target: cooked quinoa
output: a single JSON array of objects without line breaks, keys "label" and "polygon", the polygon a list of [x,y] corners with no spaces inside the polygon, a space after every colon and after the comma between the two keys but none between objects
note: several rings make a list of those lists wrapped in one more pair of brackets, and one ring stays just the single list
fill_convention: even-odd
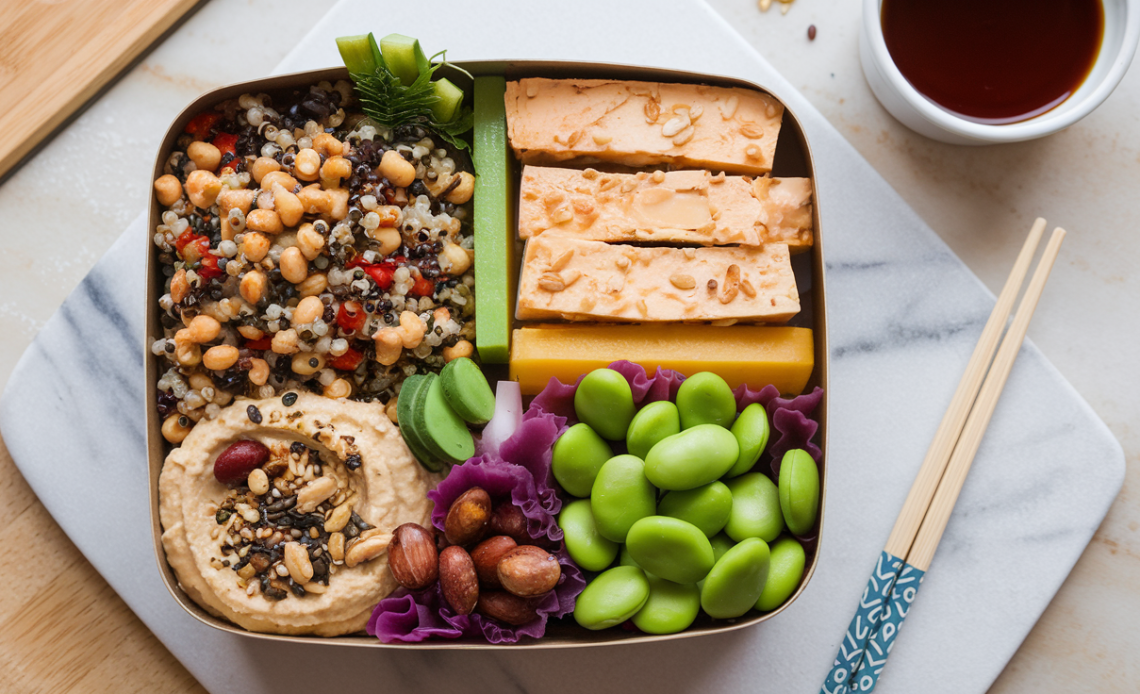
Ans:
[{"label": "cooked quinoa", "polygon": [[472,355],[475,327],[469,202],[474,180],[465,159],[418,126],[380,127],[353,110],[355,98],[350,82],[321,83],[277,103],[266,94],[245,94],[195,116],[185,128],[154,187],[165,212],[153,235],[165,284],[159,304],[163,334],[153,339],[150,351],[168,364],[157,385],[164,437],[177,444],[199,418],[212,418],[236,396],[266,398],[296,390],[387,404],[390,417],[403,379],[417,372],[438,371],[448,359]]}]

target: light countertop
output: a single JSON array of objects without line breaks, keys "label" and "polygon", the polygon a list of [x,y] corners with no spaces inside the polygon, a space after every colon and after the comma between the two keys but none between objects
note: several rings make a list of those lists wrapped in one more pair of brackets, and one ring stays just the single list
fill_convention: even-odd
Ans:
[{"label": "light countertop", "polygon": [[[1140,79],[1135,69],[1101,108],[1068,131],[1034,142],[986,148],[963,148],[931,142],[904,129],[878,105],[862,77],[856,53],[860,4],[835,0],[798,0],[784,16],[777,7],[762,14],[752,0],[709,0],[714,7],[834,124],[996,294],[1033,217],[1040,215],[1070,232],[1029,336],[1109,426],[1125,450],[1129,468],[1123,491],[1073,573],[992,691],[1133,691],[1140,676],[1140,636],[1132,622],[1140,607],[1140,434],[1131,422],[1140,411],[1140,361],[1134,358],[1140,338],[1140,278],[1128,271],[1140,261],[1140,239],[1133,229],[1140,216],[1130,194],[1140,183]],[[146,205],[155,148],[173,115],[200,92],[219,85],[267,74],[332,2],[212,0],[0,187],[0,230],[7,252],[0,256],[0,388],[31,339],[87,271]],[[123,662],[115,677],[96,669],[82,681],[84,690],[193,691],[196,684],[102,582],[45,513],[0,446],[0,516],[50,549],[39,559],[44,580],[0,599],[0,661],[14,669],[28,690],[79,685],[75,671],[111,658]],[[86,607],[44,620],[38,606],[58,583],[77,584]],[[59,668],[36,656],[49,642],[68,654],[74,668]],[[258,26],[257,32],[218,32],[222,26]],[[810,24],[818,27],[815,41],[806,38]],[[25,629],[17,643],[13,627]],[[233,59],[240,39],[242,59]],[[118,652],[131,643],[129,658]]]}]

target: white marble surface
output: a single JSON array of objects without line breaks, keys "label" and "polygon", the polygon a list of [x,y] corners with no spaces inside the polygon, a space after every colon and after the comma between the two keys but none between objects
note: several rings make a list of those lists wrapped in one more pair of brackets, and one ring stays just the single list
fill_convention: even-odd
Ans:
[{"label": "white marble surface", "polygon": [[[829,265],[833,355],[831,472],[823,561],[809,589],[792,609],[764,627],[687,644],[528,655],[375,655],[362,664],[357,654],[319,647],[320,674],[359,684],[387,672],[428,689],[615,689],[641,684],[670,692],[708,686],[719,691],[754,690],[758,680],[772,691],[809,690],[821,681],[859,593],[989,307],[982,287],[818,117],[808,128],[819,162]],[[1121,454],[1089,411],[1034,348],[1024,349],[929,580],[883,681],[883,691],[982,691],[992,681],[1076,559],[1119,484]],[[252,668],[258,679],[242,689],[267,692],[279,674],[257,665],[263,648],[199,626],[170,601],[154,570],[145,515],[144,450],[136,413],[141,412],[141,276],[129,275],[141,252],[141,226],[135,225],[29,351],[2,404],[4,438],[41,498],[105,577],[209,689],[230,691],[237,668]],[[212,84],[263,74],[270,65],[222,58],[231,45],[210,28],[233,19],[234,3],[211,3],[0,191],[4,236],[23,245],[0,260],[0,282],[22,282],[0,305],[1,326],[17,331],[0,345],[9,364],[60,298],[59,280],[76,279],[106,245],[98,227],[110,218],[120,229],[144,203],[153,151],[169,118],[205,84],[182,83],[183,75],[226,75]],[[509,57],[609,59],[736,74],[772,85],[806,121],[811,107],[705,10],[664,2],[648,6],[652,21],[628,9],[582,2],[576,16],[558,16],[559,35],[517,31],[537,9],[515,8],[496,31],[512,38]],[[314,36],[285,60],[293,70],[336,63],[331,37],[368,27],[396,28],[452,49],[453,59],[507,57],[503,42],[472,34],[457,8],[421,31],[417,10],[345,4],[314,27]],[[801,0],[787,16],[757,14],[751,3],[717,5],[774,63],[801,50],[803,16],[834,4],[828,21],[852,23],[839,3],[813,5]],[[74,438],[56,444],[53,461],[96,457],[101,464],[69,471],[67,485],[58,483],[58,462],[47,463],[36,450],[46,421],[83,421]],[[115,483],[118,515],[109,510],[100,524],[84,523],[66,511],[86,485]],[[986,247],[965,249],[989,260],[995,286],[1014,255],[1029,214],[1024,212]],[[839,91],[864,89],[852,51],[831,53],[780,69],[826,70],[827,59],[849,71]],[[18,229],[52,227],[76,240],[67,253],[44,255],[42,242],[14,232]],[[264,33],[262,60],[290,43],[289,27]],[[1056,321],[1056,278],[1039,308],[1035,326]],[[663,44],[650,29],[665,25],[683,35],[685,50]],[[113,553],[99,548],[102,535],[112,527],[126,534]],[[921,383],[922,399],[908,402],[880,395],[914,388]],[[68,193],[59,204],[44,180],[58,181]],[[875,106],[862,100],[859,117],[874,123]],[[281,656],[313,657],[308,650],[275,648]],[[881,490],[870,512],[861,512],[875,488]],[[38,300],[26,289],[40,283],[47,290]],[[43,217],[63,205],[62,223]],[[239,12],[265,15],[267,6],[245,7]],[[100,431],[123,432],[110,442]],[[70,218],[85,220],[80,234]],[[118,201],[138,195],[133,207]],[[940,171],[914,165],[927,176]],[[298,2],[291,9],[316,13]]]}]

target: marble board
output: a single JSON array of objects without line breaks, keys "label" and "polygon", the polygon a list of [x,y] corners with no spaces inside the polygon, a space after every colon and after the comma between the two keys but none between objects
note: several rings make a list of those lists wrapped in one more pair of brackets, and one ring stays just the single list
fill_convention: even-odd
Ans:
[{"label": "marble board", "polygon": [[[666,644],[526,652],[395,652],[259,642],[213,630],[190,617],[169,597],[156,569],[147,505],[143,399],[143,256],[147,231],[141,214],[43,329],[17,367],[0,402],[0,427],[13,457],[44,504],[83,553],[147,625],[210,691],[260,693],[320,688],[395,691],[734,691],[818,692],[870,571],[991,307],[994,298],[822,116],[705,4],[668,0],[649,3],[577,2],[574,6],[496,1],[479,3],[479,15],[495,22],[472,22],[471,3],[435,2],[429,15],[417,4],[396,5],[344,0],[319,21],[277,69],[284,72],[339,64],[334,37],[367,30],[416,34],[428,48],[448,47],[451,59],[581,59],[657,66],[738,76],[767,86],[799,116],[814,151],[826,244],[832,365],[828,504],[820,565],[804,595],[778,618],[751,629]],[[880,684],[882,692],[984,692],[1040,615],[1091,537],[1123,482],[1124,454],[1103,423],[1031,343],[1023,348],[940,549]]]}]

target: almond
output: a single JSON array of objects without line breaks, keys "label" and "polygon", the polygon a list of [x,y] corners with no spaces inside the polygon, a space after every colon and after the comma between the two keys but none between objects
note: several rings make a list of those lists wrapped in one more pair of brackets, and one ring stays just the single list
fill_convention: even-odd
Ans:
[{"label": "almond", "polygon": [[520,597],[535,597],[547,593],[556,586],[561,575],[560,565],[555,557],[541,548],[534,546],[520,546],[506,553],[498,563],[497,573],[502,587],[510,593]]},{"label": "almond", "polygon": [[453,545],[468,545],[479,541],[484,536],[491,517],[491,499],[486,491],[478,487],[472,487],[457,498],[449,508],[444,525],[446,539]]},{"label": "almond", "polygon": [[402,586],[410,590],[420,590],[432,584],[439,577],[439,557],[432,534],[420,525],[413,523],[406,523],[396,528],[388,548],[388,562],[394,578]]},{"label": "almond", "polygon": [[490,531],[496,535],[507,535],[521,545],[531,543],[532,539],[527,530],[527,518],[521,509],[511,503],[503,503],[495,508],[490,521]]},{"label": "almond", "polygon": [[469,615],[474,609],[479,597],[479,584],[474,564],[470,555],[461,546],[452,546],[445,549],[439,556],[439,577],[441,593],[448,604],[458,615]]},{"label": "almond", "polygon": [[472,550],[471,555],[479,580],[483,586],[496,589],[501,588],[497,570],[499,563],[503,556],[518,546],[515,540],[505,535],[497,535],[483,541]]},{"label": "almond", "polygon": [[477,603],[478,612],[484,615],[515,626],[525,624],[535,619],[537,614],[531,600],[519,597],[506,592],[494,591],[480,594]]}]

